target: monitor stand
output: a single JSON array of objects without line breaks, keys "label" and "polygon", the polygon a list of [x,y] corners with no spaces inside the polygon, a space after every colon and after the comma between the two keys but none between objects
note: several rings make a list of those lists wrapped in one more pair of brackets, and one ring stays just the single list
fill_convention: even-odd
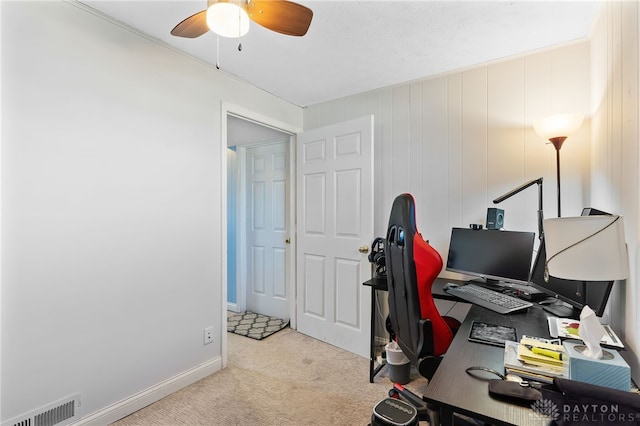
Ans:
[{"label": "monitor stand", "polygon": [[492,290],[500,292],[505,291],[506,285],[500,281],[494,280],[474,279],[467,281],[467,284],[473,284]]},{"label": "monitor stand", "polygon": [[579,319],[581,311],[559,300],[558,300],[553,303],[549,304],[540,304],[544,310],[552,314],[557,317],[564,318]]}]

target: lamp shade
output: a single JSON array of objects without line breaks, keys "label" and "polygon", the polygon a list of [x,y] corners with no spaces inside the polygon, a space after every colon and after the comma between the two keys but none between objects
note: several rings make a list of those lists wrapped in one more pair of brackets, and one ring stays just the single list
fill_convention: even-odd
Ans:
[{"label": "lamp shade", "polygon": [[544,219],[544,235],[547,255],[546,264],[550,275],[558,278],[585,281],[605,281],[625,279],[628,275],[628,257],[624,237],[623,217],[619,216],[580,216],[548,219]]},{"label": "lamp shade", "polygon": [[212,31],[221,36],[231,38],[235,38],[243,36],[249,31],[249,24],[250,20],[246,11],[237,4],[230,2],[217,2],[210,5],[207,10],[206,17],[206,21],[208,26]]},{"label": "lamp shade", "polygon": [[583,120],[583,116],[579,114],[557,114],[540,119],[533,123],[534,129],[539,136],[547,140],[559,137],[567,137],[576,132],[582,124]]}]

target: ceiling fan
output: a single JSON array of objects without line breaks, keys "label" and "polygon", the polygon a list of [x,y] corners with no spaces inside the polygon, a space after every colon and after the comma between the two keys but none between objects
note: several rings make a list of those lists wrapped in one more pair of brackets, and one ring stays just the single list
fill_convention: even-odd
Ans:
[{"label": "ceiling fan", "polygon": [[312,19],[313,13],[310,9],[300,4],[285,0],[208,0],[208,8],[183,20],[171,30],[171,35],[189,38],[196,38],[211,30],[217,34],[226,37],[240,37],[249,31],[249,19],[268,29],[282,34],[294,36],[304,36],[309,28]]}]

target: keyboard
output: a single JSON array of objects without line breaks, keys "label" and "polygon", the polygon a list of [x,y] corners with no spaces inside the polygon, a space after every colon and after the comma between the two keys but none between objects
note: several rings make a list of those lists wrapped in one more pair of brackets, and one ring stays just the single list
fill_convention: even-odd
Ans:
[{"label": "keyboard", "polygon": [[447,289],[448,293],[466,301],[483,307],[498,313],[503,314],[511,313],[531,307],[532,303],[492,290],[473,284],[469,284]]}]

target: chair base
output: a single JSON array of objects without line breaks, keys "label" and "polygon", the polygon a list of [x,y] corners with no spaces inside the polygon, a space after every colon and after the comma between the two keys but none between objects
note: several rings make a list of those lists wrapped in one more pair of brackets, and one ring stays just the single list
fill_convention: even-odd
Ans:
[{"label": "chair base", "polygon": [[424,377],[430,381],[435,373],[442,359],[442,357],[429,356],[419,360],[418,367],[419,374]]}]

